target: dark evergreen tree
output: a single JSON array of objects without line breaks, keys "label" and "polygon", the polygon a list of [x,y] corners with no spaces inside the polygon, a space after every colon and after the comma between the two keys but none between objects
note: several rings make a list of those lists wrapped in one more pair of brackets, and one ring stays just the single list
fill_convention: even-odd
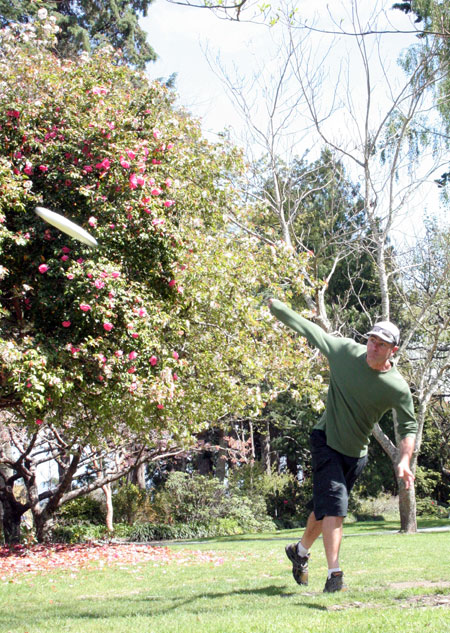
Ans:
[{"label": "dark evergreen tree", "polygon": [[147,34],[139,25],[139,17],[146,16],[152,0],[44,0],[37,2],[30,0],[0,0],[0,26],[4,27],[13,22],[28,23],[36,19],[39,10],[46,9],[49,15],[55,17],[60,30],[58,37],[57,53],[63,57],[72,57],[84,51],[90,51],[100,46],[110,44],[114,49],[123,51],[122,62],[142,70],[146,63],[157,58],[156,53],[147,41]]}]

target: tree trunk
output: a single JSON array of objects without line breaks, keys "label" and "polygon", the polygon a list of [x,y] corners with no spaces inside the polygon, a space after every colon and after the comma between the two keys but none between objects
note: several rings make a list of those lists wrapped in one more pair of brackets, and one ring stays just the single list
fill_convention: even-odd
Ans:
[{"label": "tree trunk", "polygon": [[404,533],[417,533],[416,507],[416,499],[414,486],[412,486],[407,490],[402,480],[398,481],[399,491],[400,528],[400,531]]},{"label": "tree trunk", "polygon": [[142,490],[146,490],[146,477],[145,479],[146,471],[146,463],[140,463],[139,465],[131,469],[127,479],[128,482],[135,485]]},{"label": "tree trunk", "polygon": [[103,486],[102,485],[102,490],[105,496],[106,506],[106,526],[109,533],[114,531],[113,519],[114,513],[112,499],[112,488],[111,483],[109,483]]},{"label": "tree trunk", "polygon": [[227,442],[224,438],[224,434],[223,430],[218,431],[220,434],[218,443],[220,447],[217,458],[215,469],[215,476],[220,480],[218,481],[224,482],[226,475],[226,470],[228,458],[227,457]]},{"label": "tree trunk", "polygon": [[50,542],[51,538],[51,530],[53,523],[52,517],[49,517],[45,511],[40,513],[33,512],[34,525],[36,533],[36,540],[40,543],[45,543]]},{"label": "tree trunk", "polygon": [[270,447],[271,449],[270,442],[270,425],[269,421],[266,421],[266,428],[265,432],[262,436],[262,459],[264,470],[267,474],[271,474],[271,457],[270,452],[271,454]]},{"label": "tree trunk", "polygon": [[4,539],[6,544],[9,545],[20,543],[21,529],[21,518],[23,514],[23,509],[21,505],[11,500],[8,500],[3,497],[2,503],[3,511],[2,522]]}]

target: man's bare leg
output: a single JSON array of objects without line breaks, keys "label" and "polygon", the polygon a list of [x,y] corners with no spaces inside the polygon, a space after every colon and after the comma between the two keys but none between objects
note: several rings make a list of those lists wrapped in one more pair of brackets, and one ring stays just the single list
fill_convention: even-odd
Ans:
[{"label": "man's bare leg", "polygon": [[343,527],[343,517],[325,516],[322,521],[322,532],[325,551],[329,570],[339,568],[339,552],[342,539]]},{"label": "man's bare leg", "polygon": [[317,520],[315,516],[314,512],[311,512],[308,518],[306,527],[303,535],[300,542],[305,549],[309,550],[315,541],[320,535],[322,532],[322,520]]}]

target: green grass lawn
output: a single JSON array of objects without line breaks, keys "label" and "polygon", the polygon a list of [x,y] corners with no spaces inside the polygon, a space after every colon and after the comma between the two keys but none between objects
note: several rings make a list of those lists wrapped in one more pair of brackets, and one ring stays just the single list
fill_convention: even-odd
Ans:
[{"label": "green grass lawn", "polygon": [[95,566],[75,572],[71,570],[18,576],[13,581],[0,583],[0,633],[7,633],[219,633],[373,633],[445,633],[450,630],[450,532],[432,532],[404,535],[390,532],[398,526],[376,521],[372,523],[347,524],[341,555],[348,591],[327,595],[322,593],[326,575],[326,564],[321,541],[316,542],[312,552],[309,587],[299,587],[292,578],[290,565],[284,553],[284,545],[298,538],[298,531],[289,531],[171,544],[179,552],[214,552],[222,561],[205,562],[205,558],[133,565]]}]

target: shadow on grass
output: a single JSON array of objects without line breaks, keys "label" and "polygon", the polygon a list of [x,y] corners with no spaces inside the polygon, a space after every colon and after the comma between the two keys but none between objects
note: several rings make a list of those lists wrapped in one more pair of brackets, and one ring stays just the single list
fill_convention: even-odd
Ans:
[{"label": "shadow on grass", "polygon": [[8,627],[19,626],[26,616],[27,627],[39,626],[43,619],[48,623],[55,619],[55,631],[59,628],[62,621],[109,620],[126,619],[130,617],[144,617],[159,616],[180,610],[197,614],[215,613],[217,608],[216,601],[230,598],[236,601],[230,610],[243,608],[239,598],[240,596],[247,606],[250,599],[265,598],[298,598],[291,606],[322,611],[326,611],[328,607],[312,602],[303,602],[303,598],[311,598],[311,593],[307,596],[300,593],[288,590],[286,586],[269,585],[264,587],[249,589],[238,589],[230,591],[218,592],[208,591],[198,592],[191,596],[180,595],[176,596],[146,595],[144,591],[140,595],[118,596],[112,601],[108,598],[94,601],[88,600],[65,607],[60,604],[46,609],[45,614],[41,609],[28,611],[27,613],[11,613],[5,620],[4,624]]}]

